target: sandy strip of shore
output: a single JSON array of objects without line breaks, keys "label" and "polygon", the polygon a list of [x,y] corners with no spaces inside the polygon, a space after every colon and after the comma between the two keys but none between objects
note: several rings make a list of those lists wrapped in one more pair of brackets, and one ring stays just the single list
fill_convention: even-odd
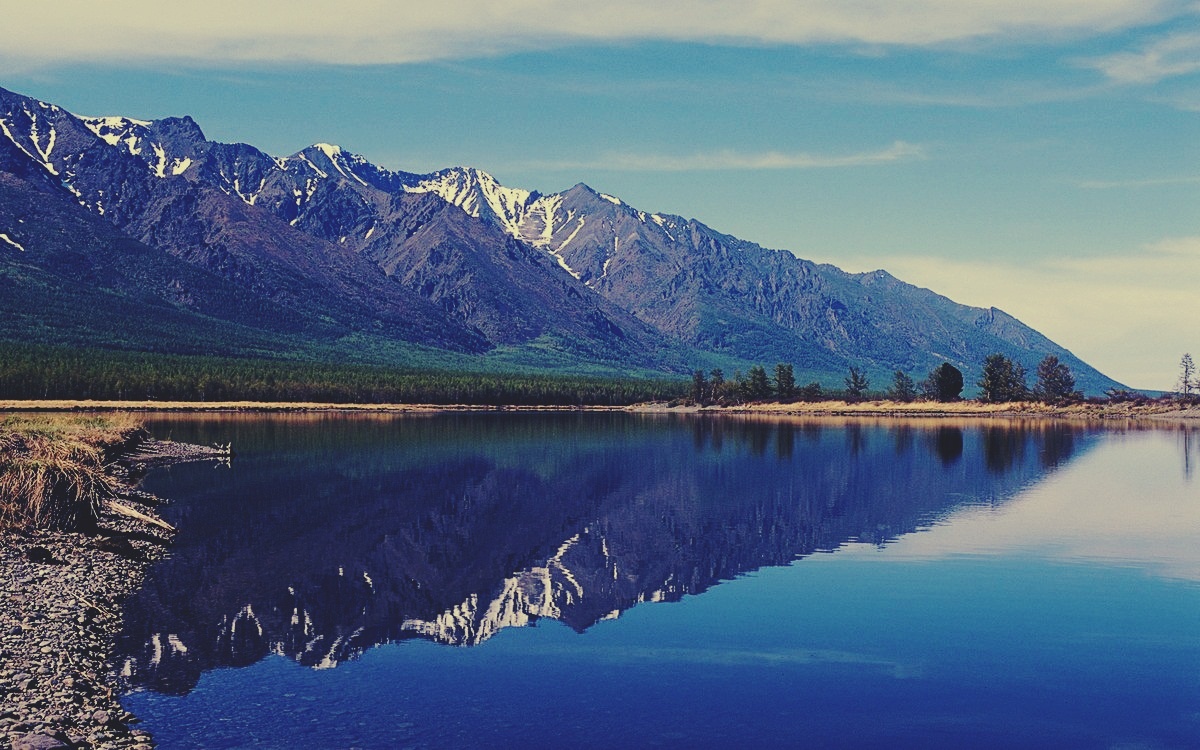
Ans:
[{"label": "sandy strip of shore", "polygon": [[1170,402],[1049,405],[1036,402],[1024,402],[993,404],[967,401],[949,403],[925,402],[864,401],[852,403],[835,401],[779,403],[763,402],[734,406],[671,405],[661,402],[619,406],[502,405],[356,404],[308,402],[264,402],[242,401],[214,402],[176,401],[12,400],[0,400],[0,412],[73,411],[198,412],[260,412],[264,413],[317,412],[423,414],[443,412],[494,412],[579,411],[672,414],[740,414],[805,416],[974,417],[1038,417],[1084,419],[1137,419],[1200,420],[1200,406],[1183,406]]},{"label": "sandy strip of shore", "polygon": [[[656,409],[660,411],[687,411],[699,413],[798,416],[953,418],[1055,418],[1089,420],[1119,420],[1142,419],[1175,420],[1200,420],[1200,406],[1180,408],[1177,404],[1155,402],[1144,404],[1133,403],[1050,405],[1037,402],[999,403],[995,404],[965,401],[951,403],[874,401],[855,402],[828,401],[785,403],[767,402],[728,407],[694,407]],[[652,406],[646,410],[657,410]]]}]

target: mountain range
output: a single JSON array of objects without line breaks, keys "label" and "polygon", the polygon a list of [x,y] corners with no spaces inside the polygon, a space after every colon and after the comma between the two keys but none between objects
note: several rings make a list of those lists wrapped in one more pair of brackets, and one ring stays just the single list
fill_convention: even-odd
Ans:
[{"label": "mountain range", "polygon": [[1084,392],[1099,393],[1117,384],[1035,330],[998,309],[968,307],[879,271],[857,275],[718,232],[694,219],[644,211],[583,184],[550,195],[503,186],[486,172],[461,166],[425,175],[385,169],[334,145],[318,143],[286,157],[273,157],[250,145],[211,142],[191,118],[78,117],[61,107],[0,88],[0,339],[59,345],[469,369],[537,369],[646,375],[790,361],[799,379],[838,386],[851,365],[861,369],[881,388],[898,369],[919,379],[944,360],[961,368],[973,384],[985,355],[998,351],[1032,369],[1048,353],[1070,366]]}]

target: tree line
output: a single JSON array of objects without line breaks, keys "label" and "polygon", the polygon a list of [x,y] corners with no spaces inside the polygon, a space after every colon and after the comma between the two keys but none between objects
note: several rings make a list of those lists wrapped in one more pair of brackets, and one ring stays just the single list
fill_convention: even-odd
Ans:
[{"label": "tree line", "polygon": [[0,343],[0,399],[54,399],[364,403],[413,403],[483,405],[627,405],[640,402],[677,399],[686,395],[686,388],[675,379],[656,380],[548,374],[403,370],[378,366],[164,354],[108,350],[75,350],[58,347]]},{"label": "tree line", "polygon": [[[850,367],[842,389],[825,389],[816,381],[803,386],[796,386],[792,364],[777,363],[771,377],[762,365],[754,365],[744,374],[738,370],[731,379],[726,379],[722,370],[716,367],[708,373],[697,369],[692,374],[690,396],[692,401],[701,404],[732,404],[773,399],[783,402],[841,400],[855,403],[873,395],[900,402],[921,400],[941,402],[959,401],[965,384],[962,372],[947,361],[933,368],[919,384],[903,370],[895,370],[891,384],[884,391],[871,393],[869,377],[857,367]],[[1026,372],[1023,365],[999,353],[987,356],[983,363],[978,400],[989,403],[1036,400],[1051,404],[1073,403],[1083,400],[1083,394],[1075,388],[1075,379],[1068,366],[1051,353],[1042,360],[1036,371],[1037,381],[1032,388],[1027,387]]]}]

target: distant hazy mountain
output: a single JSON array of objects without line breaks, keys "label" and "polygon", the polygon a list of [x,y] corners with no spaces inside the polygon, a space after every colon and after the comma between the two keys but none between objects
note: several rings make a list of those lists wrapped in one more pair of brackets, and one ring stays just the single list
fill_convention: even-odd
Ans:
[{"label": "distant hazy mountain", "polygon": [[[140,348],[308,356],[339,352],[366,360],[420,363],[421,352],[445,351],[511,366],[682,372],[698,367],[794,362],[798,377],[837,384],[851,365],[867,370],[878,387],[897,368],[920,378],[941,361],[952,361],[972,382],[985,355],[999,350],[1032,370],[1046,353],[1057,354],[1091,393],[1119,385],[1001,310],[967,307],[879,272],[851,274],[717,232],[695,220],[643,211],[582,184],[550,196],[503,186],[484,171],[460,167],[426,175],[390,171],[330,144],[316,144],[285,158],[272,157],[249,145],[210,142],[190,117],[146,121],[120,117],[80,118],[55,106],[0,89],[0,185],[5,189],[0,232],[14,242],[0,242],[0,304],[17,306],[35,287],[78,300],[102,292],[111,296],[103,325],[39,303],[26,303],[20,323],[6,322],[0,337],[22,339],[41,329],[48,341]],[[69,271],[62,255],[84,237],[106,272],[104,285]],[[62,279],[59,286],[15,273],[21,264]],[[165,342],[154,326],[164,313],[180,328]],[[104,333],[127,318],[131,322],[122,338]],[[124,259],[137,246],[140,262]]]}]

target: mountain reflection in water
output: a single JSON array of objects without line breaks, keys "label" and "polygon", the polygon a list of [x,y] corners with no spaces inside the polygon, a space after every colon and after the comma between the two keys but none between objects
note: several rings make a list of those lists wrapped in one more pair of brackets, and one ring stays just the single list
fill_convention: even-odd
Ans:
[{"label": "mountain reflection in water", "polygon": [[502,629],[552,617],[579,631],[646,601],[674,601],[760,567],[782,565],[853,541],[885,545],[900,535],[924,529],[966,504],[998,505],[1088,445],[1094,432],[1082,425],[1042,422],[863,421],[640,417],[622,414],[476,415],[413,417],[310,415],[279,417],[220,415],[151,422],[152,431],[182,441],[233,443],[237,455],[230,469],[187,464],[150,476],[148,488],[175,501],[164,513],[180,530],[171,556],[151,569],[143,588],[126,606],[125,630],[118,647],[126,687],[186,694],[209,668],[250,664],[274,652],[315,668],[331,667],[376,644],[420,637],[454,645],[480,644]]}]

